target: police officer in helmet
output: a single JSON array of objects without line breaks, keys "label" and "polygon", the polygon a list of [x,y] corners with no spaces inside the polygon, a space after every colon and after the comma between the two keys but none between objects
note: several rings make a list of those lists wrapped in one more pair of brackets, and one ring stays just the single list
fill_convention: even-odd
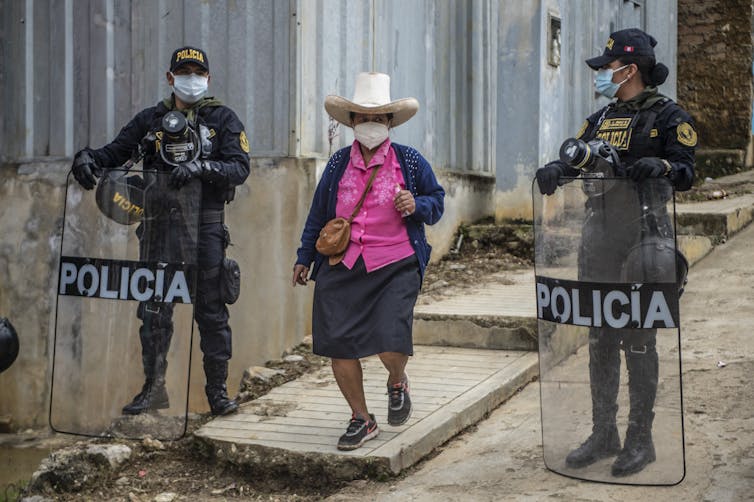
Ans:
[{"label": "police officer in helmet", "polygon": [[[98,149],[84,148],[74,156],[72,172],[83,188],[92,189],[107,169],[123,165],[141,147],[145,155],[143,162],[144,170],[155,170],[169,173],[169,185],[175,189],[189,191],[189,186],[200,186],[201,190],[195,193],[202,210],[198,232],[198,281],[195,314],[200,333],[206,383],[205,390],[213,416],[234,413],[239,405],[227,395],[226,384],[229,360],[231,356],[231,330],[228,323],[229,313],[219,294],[220,271],[229,239],[224,222],[224,206],[233,199],[234,189],[245,181],[249,173],[249,146],[243,124],[232,110],[213,97],[206,96],[211,77],[207,54],[198,47],[183,47],[173,51],[166,78],[173,91],[171,95],[157,104],[141,111],[123,128],[112,142]],[[166,358],[173,331],[172,304],[153,302],[140,302],[137,315],[142,321],[140,332],[145,382],[141,391],[123,409],[123,413],[132,415],[170,407],[165,386]],[[201,153],[197,158],[173,165],[160,156],[159,143],[163,118],[171,111],[181,112],[201,138]],[[157,218],[157,222],[143,222],[137,232],[140,237],[140,253],[143,260],[157,260],[182,251],[160,249],[169,222]]]},{"label": "police officer in helmet", "polygon": [[[611,34],[602,55],[586,60],[587,65],[596,72],[595,89],[604,96],[617,99],[588,117],[576,138],[586,142],[599,138],[608,141],[619,153],[622,174],[636,182],[636,193],[641,198],[646,179],[666,177],[677,191],[688,190],[692,184],[694,172],[694,154],[697,138],[691,116],[673,101],[660,93],[657,88],[668,76],[667,66],[656,62],[654,48],[657,42],[653,37],[639,29],[624,29]],[[568,454],[565,464],[571,468],[583,468],[601,459],[617,455],[611,469],[613,476],[625,476],[642,470],[656,457],[651,434],[658,381],[658,357],[655,341],[656,330],[598,328],[592,327],[589,332],[589,368],[592,403],[592,433],[583,444]],[[587,220],[584,224],[579,255],[579,279],[622,282],[621,273],[632,266],[630,249],[636,249],[648,235],[661,239],[673,237],[672,222],[664,209],[664,200],[655,207],[660,208],[647,229],[647,219],[638,218],[627,227],[625,215],[610,212],[605,207],[623,208],[633,204],[633,211],[640,212],[635,200],[606,204],[596,197],[587,199]],[[581,172],[562,160],[556,160],[537,170],[536,177],[541,194],[553,194],[564,177],[577,177]],[[629,403],[628,427],[622,448],[616,420],[621,348],[624,352],[629,378]],[[601,197],[623,197],[618,193],[607,191]]]}]

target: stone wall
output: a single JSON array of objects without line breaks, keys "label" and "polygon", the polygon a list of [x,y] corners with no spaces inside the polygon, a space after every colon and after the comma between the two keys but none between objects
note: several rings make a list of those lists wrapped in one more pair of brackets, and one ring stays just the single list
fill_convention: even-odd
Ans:
[{"label": "stone wall", "polygon": [[699,146],[697,152],[697,177],[718,176],[740,171],[751,167],[751,159],[745,162],[746,151],[752,141],[752,58],[754,49],[752,45],[752,0],[713,0],[701,2],[697,0],[678,0],[678,101],[695,119],[699,137]]}]

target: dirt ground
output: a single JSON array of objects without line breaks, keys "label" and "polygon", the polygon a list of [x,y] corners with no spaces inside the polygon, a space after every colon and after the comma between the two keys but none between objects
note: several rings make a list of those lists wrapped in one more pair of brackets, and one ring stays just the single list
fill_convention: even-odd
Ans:
[{"label": "dirt ground", "polygon": [[[238,499],[274,501],[303,501],[318,500],[337,493],[344,485],[323,486],[310,480],[239,471],[207,462],[197,442],[191,433],[212,417],[206,416],[191,416],[188,434],[181,440],[170,442],[111,440],[89,440],[76,443],[79,449],[92,444],[124,444],[132,449],[131,457],[117,469],[106,468],[82,469],[56,486],[49,485],[33,489],[21,489],[21,496],[41,495],[35,502],[42,500],[143,501],[174,501],[199,500],[214,501]],[[496,226],[487,221],[462,228],[456,238],[456,248],[440,261],[428,267],[419,303],[426,303],[479,285],[488,274],[502,270],[530,267],[532,263],[531,231],[528,223],[512,223]],[[328,364],[327,360],[311,354],[309,345],[305,343],[282,355],[280,360],[267,362],[266,367],[283,370],[268,381],[254,380],[243,387],[240,394],[245,402],[268,392],[271,388]],[[754,185],[748,181],[737,182],[733,180],[725,184],[709,181],[680,196],[680,201],[700,201],[754,191]],[[303,356],[303,360],[294,363],[282,361],[282,357],[291,354]],[[16,500],[17,490],[5,494],[0,491],[0,500]],[[404,477],[421,467],[417,466],[401,476]]]}]

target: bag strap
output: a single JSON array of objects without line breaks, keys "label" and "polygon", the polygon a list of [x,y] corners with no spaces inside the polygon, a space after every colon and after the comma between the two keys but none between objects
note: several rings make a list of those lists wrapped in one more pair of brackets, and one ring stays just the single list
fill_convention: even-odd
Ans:
[{"label": "bag strap", "polygon": [[348,221],[349,225],[358,213],[362,206],[367,194],[371,187],[376,176],[377,172],[382,165],[381,164],[374,168],[362,195],[349,218],[348,217]]}]

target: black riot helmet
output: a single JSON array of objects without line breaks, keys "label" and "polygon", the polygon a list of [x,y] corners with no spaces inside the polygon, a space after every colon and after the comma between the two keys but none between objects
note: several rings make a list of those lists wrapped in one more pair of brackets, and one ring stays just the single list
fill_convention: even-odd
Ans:
[{"label": "black riot helmet", "polygon": [[0,316],[0,373],[1,373],[10,367],[17,357],[19,350],[19,342],[17,333],[8,319]]},{"label": "black riot helmet", "polygon": [[684,255],[676,249],[674,239],[657,236],[642,239],[642,241],[631,248],[628,253],[622,268],[622,281],[627,282],[643,282],[670,283],[674,282],[678,285],[679,296],[683,293],[687,280],[689,265]]},{"label": "black riot helmet", "polygon": [[103,176],[97,186],[96,195],[96,202],[101,212],[111,219],[121,224],[128,225],[140,222],[144,216],[146,197],[146,183],[142,177],[134,174],[130,175],[124,170],[113,169]]}]

